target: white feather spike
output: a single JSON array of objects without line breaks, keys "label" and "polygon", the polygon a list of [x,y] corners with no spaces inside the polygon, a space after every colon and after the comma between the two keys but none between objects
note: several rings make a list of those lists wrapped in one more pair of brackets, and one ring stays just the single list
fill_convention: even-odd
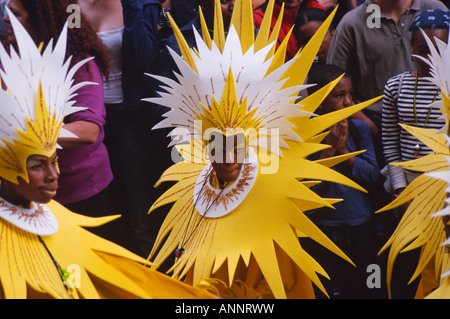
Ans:
[{"label": "white feather spike", "polygon": [[[163,116],[163,120],[153,127],[153,129],[174,127],[170,134],[173,138],[171,145],[186,142],[193,138],[195,131],[191,124],[205,114],[202,107],[211,108],[213,96],[220,103],[230,69],[235,81],[236,96],[240,105],[247,100],[247,113],[255,109],[254,118],[261,119],[260,126],[269,129],[274,128],[278,129],[279,139],[278,148],[287,148],[288,146],[284,139],[300,141],[299,136],[292,130],[293,125],[287,118],[303,116],[316,116],[313,113],[302,111],[295,101],[298,97],[298,92],[304,89],[308,86],[301,85],[294,87],[282,88],[288,79],[282,79],[286,71],[298,57],[286,62],[276,69],[269,72],[274,56],[267,58],[273,44],[267,46],[256,52],[252,46],[243,54],[241,49],[241,41],[233,25],[231,25],[226,38],[222,53],[213,41],[210,49],[194,27],[193,31],[197,45],[196,50],[192,55],[197,73],[188,65],[183,58],[168,48],[180,72],[175,74],[176,81],[155,75],[149,75],[163,84],[165,92],[160,92],[158,97],[143,99],[170,108]],[[282,155],[280,149],[271,151],[272,153]]]},{"label": "white feather spike", "polygon": [[[33,121],[34,117],[37,94],[40,84],[50,114],[56,114],[58,122],[65,116],[85,108],[73,106],[75,101],[70,100],[76,96],[75,91],[86,85],[91,85],[93,82],[85,82],[73,85],[75,73],[92,58],[85,59],[70,68],[71,58],[66,59],[66,51],[68,35],[68,27],[66,23],[54,47],[51,39],[42,53],[26,30],[10,10],[6,8],[16,39],[18,52],[11,46],[9,54],[2,44],[0,48],[0,58],[4,70],[0,70],[0,75],[9,93],[2,90],[0,94],[0,103],[3,108],[0,118],[1,127],[0,138],[12,142],[12,139],[17,137],[16,129],[26,131],[26,117]],[[62,134],[68,136],[65,130],[61,130]]]}]

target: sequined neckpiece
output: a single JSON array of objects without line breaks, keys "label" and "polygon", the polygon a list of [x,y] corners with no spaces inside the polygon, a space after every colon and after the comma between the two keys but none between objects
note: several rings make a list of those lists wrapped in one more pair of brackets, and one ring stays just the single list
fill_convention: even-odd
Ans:
[{"label": "sequined neckpiece", "polygon": [[38,235],[47,236],[56,233],[58,229],[58,221],[50,210],[43,204],[33,202],[31,208],[25,208],[13,204],[0,197],[0,218],[1,218],[26,231]]}]

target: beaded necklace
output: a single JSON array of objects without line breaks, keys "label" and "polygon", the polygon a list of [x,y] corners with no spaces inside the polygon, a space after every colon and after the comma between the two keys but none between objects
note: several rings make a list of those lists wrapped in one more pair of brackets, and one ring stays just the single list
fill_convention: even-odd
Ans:
[{"label": "beaded necklace", "polygon": [[67,270],[61,267],[54,257],[45,243],[41,236],[37,235],[39,240],[43,245],[53,262],[54,263],[60,277],[65,288],[70,296],[72,292],[71,289],[67,283],[67,280],[70,275],[67,271]]},{"label": "beaded necklace", "polygon": [[201,196],[200,196],[211,174],[212,170],[212,168],[208,175],[203,184],[199,194],[195,202],[191,213],[189,219],[187,227],[186,227],[180,247],[175,250],[175,255],[176,259],[179,259],[183,253],[188,242],[196,230],[207,213],[215,203],[222,193],[226,186],[227,185],[223,185],[220,191],[208,208],[207,208],[205,212],[201,217],[188,237],[186,238],[187,234],[191,221],[192,217],[193,217],[196,205]]},{"label": "beaded necklace", "polygon": [[[415,79],[414,93],[413,106],[415,125],[417,128],[418,124],[417,114],[416,107],[416,96],[418,81],[418,72],[416,72]],[[439,90],[438,88],[432,102],[430,104],[427,114],[424,124],[424,128],[425,128],[429,119],[433,106],[432,106],[438,96]],[[417,138],[416,142],[417,142],[415,146],[414,147],[414,156],[418,157],[421,147],[420,143],[419,145],[419,141]]]}]

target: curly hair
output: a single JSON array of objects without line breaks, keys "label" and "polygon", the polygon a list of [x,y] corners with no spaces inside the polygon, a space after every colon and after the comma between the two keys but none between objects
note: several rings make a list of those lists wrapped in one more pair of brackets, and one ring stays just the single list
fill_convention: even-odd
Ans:
[{"label": "curly hair", "polygon": [[[68,18],[69,14],[67,11],[68,6],[72,4],[77,4],[77,0],[19,0],[24,8],[29,14],[29,21],[32,28],[37,31],[34,35],[36,43],[42,43],[46,44],[52,39],[57,39],[62,29]],[[103,43],[99,38],[86,17],[81,13],[80,20],[81,24],[81,28],[69,28],[68,32],[67,57],[72,56],[72,65],[86,58],[91,56],[95,57],[95,61],[104,77],[108,79],[109,71],[109,58],[107,50]]]}]

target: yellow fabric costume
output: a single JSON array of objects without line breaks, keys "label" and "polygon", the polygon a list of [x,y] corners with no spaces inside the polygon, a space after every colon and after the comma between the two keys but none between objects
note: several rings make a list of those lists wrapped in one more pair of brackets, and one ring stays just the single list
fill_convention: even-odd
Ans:
[{"label": "yellow fabric costume", "polygon": [[[111,217],[95,219],[74,214],[52,200],[48,205],[33,202],[31,207],[17,206],[0,197],[0,298],[22,299],[27,298],[212,298],[211,294],[179,282],[150,268],[150,263],[119,246],[94,235],[81,227],[96,227],[115,218]],[[18,20],[8,9],[9,15],[18,45],[19,54],[12,47],[9,55],[1,45],[0,54],[3,70],[1,74],[8,91],[0,90],[0,176],[4,183],[20,184],[20,179],[30,185],[26,165],[28,156],[35,155],[50,157],[55,154],[59,135],[70,136],[61,128],[64,115],[80,109],[73,106],[71,99],[78,88],[89,83],[72,86],[74,73],[86,60],[69,69],[70,61],[64,62],[66,51],[67,25],[55,46],[51,42],[42,54]]]},{"label": "yellow fabric costume", "polygon": [[[276,52],[274,43],[280,25],[270,34],[270,23],[274,1],[270,1],[261,27],[255,39],[250,1],[244,0],[235,2],[230,28],[225,38],[219,1],[216,1],[213,39],[211,39],[204,20],[201,15],[203,39],[195,30],[197,45],[196,49],[189,48],[182,34],[173,22],[173,28],[183,56],[172,54],[179,69],[178,82],[156,76],[165,86],[160,98],[153,98],[148,100],[172,109],[165,114],[166,118],[154,128],[175,127],[171,134],[183,159],[165,171],[158,183],[176,181],[174,185],[154,203],[150,211],[163,205],[174,203],[163,224],[149,259],[159,266],[176,251],[178,255],[172,268],[173,276],[190,284],[206,288],[226,298],[314,298],[312,282],[324,291],[317,273],[327,276],[322,268],[300,245],[298,237],[307,236],[351,262],[302,212],[322,206],[331,206],[340,199],[323,199],[308,188],[322,180],[341,183],[364,191],[360,186],[329,168],[357,154],[335,157],[316,162],[308,161],[307,156],[329,147],[319,143],[326,136],[322,132],[332,125],[369,105],[372,101],[322,116],[312,114],[339,79],[296,104],[297,93],[305,88],[303,84],[334,13],[323,25],[310,42],[294,59],[285,63],[286,40]],[[246,157],[238,179],[219,191],[210,178],[212,167],[208,157],[208,138],[210,132],[219,132],[226,137],[241,133],[245,135]]]},{"label": "yellow fabric costume", "polygon": [[449,214],[448,210],[447,201],[450,180],[448,176],[450,154],[448,138],[448,115],[450,111],[448,80],[450,63],[449,56],[450,50],[446,44],[436,38],[437,49],[423,31],[423,36],[427,41],[430,51],[430,61],[422,59],[431,66],[432,81],[441,89],[443,100],[435,103],[434,107],[440,107],[446,120],[446,126],[441,130],[434,130],[418,128],[406,125],[400,125],[406,130],[433,150],[433,153],[418,159],[400,163],[389,163],[395,166],[422,173],[392,202],[378,212],[389,210],[411,201],[409,206],[391,237],[381,249],[380,253],[389,248],[387,277],[389,296],[393,267],[398,254],[419,248],[421,252],[418,264],[410,282],[421,276],[416,298],[450,298],[450,268],[448,248],[450,244],[449,239],[446,240],[445,226],[441,217]]},{"label": "yellow fabric costume", "polygon": [[[0,218],[0,298],[17,299],[32,298],[155,298],[160,299],[183,298],[212,298],[212,296],[204,291],[184,284],[156,271],[150,269],[147,261],[119,246],[94,235],[81,227],[95,227],[109,221],[115,217],[108,217],[95,219],[75,214],[53,201],[46,205],[55,216],[59,224],[59,230],[53,235],[41,237],[46,244],[41,243],[38,236],[13,225]],[[51,256],[63,267],[67,269],[69,276],[66,281],[69,289],[65,287]],[[46,251],[46,245],[51,255]]]}]

